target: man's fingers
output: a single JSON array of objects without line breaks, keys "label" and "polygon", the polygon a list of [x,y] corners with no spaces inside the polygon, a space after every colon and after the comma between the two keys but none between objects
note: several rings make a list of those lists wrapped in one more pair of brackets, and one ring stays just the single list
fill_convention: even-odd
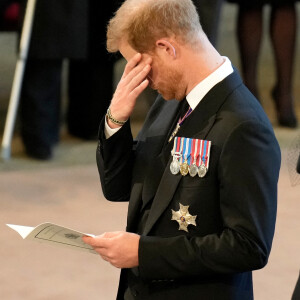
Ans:
[{"label": "man's fingers", "polygon": [[121,231],[115,231],[113,232],[106,232],[100,236],[98,237],[109,238],[113,238],[119,236],[125,232]]},{"label": "man's fingers", "polygon": [[142,83],[135,88],[131,93],[133,96],[134,97],[136,98],[145,90],[149,83],[149,80],[147,79],[145,79]]},{"label": "man's fingers", "polygon": [[124,84],[124,85],[128,85],[132,80],[134,78],[140,74],[143,70],[145,66],[145,64],[141,64],[137,65],[132,71],[125,75],[123,74],[122,80]]},{"label": "man's fingers", "polygon": [[100,236],[93,237],[83,236],[82,239],[86,244],[88,244],[94,248],[106,248],[108,247],[108,243],[109,239],[105,238],[104,238]]},{"label": "man's fingers", "polygon": [[95,242],[93,237],[87,236],[83,236],[82,238],[83,242],[92,246],[93,248],[95,243]]},{"label": "man's fingers", "polygon": [[83,241],[88,244],[95,248],[107,248],[111,246],[111,239],[123,233],[120,231],[116,231],[118,232],[106,232],[98,236],[93,237],[85,236],[82,237]]},{"label": "man's fingers", "polygon": [[128,72],[124,71],[122,78],[126,85],[127,84],[133,79],[133,78],[139,74],[144,71],[145,66],[151,65],[152,59],[150,58],[148,58],[144,61],[142,61],[137,64],[134,68],[130,69],[130,71]]},{"label": "man's fingers", "polygon": [[131,79],[130,83],[128,85],[128,89],[129,91],[133,91],[135,89],[145,80],[151,69],[151,67],[150,65],[146,65],[135,77]]},{"label": "man's fingers", "polygon": [[133,68],[137,66],[137,65],[140,61],[142,57],[141,53],[138,53],[134,55],[128,62],[125,67],[124,71],[123,76],[125,75],[126,76]]}]

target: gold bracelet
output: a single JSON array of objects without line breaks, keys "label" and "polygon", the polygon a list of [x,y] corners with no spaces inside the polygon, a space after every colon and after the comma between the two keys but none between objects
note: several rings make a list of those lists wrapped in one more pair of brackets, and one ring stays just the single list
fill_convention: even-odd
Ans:
[{"label": "gold bracelet", "polygon": [[123,126],[127,121],[128,120],[124,121],[120,121],[114,118],[111,114],[110,107],[109,107],[107,111],[107,115],[106,113],[108,119],[113,123],[117,125]]}]

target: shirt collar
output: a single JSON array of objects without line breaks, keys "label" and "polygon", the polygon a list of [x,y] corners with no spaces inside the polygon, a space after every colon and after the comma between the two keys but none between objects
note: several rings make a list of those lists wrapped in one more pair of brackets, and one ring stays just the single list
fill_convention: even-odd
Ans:
[{"label": "shirt collar", "polygon": [[194,110],[196,107],[204,97],[213,87],[224,79],[232,73],[233,73],[233,68],[231,62],[227,57],[223,57],[225,61],[222,65],[207,77],[195,86],[191,91],[186,97],[187,101],[192,109]]}]

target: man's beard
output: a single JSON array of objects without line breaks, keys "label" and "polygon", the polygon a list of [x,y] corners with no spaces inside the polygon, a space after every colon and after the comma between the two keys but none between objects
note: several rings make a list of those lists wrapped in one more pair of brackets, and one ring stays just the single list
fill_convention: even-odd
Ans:
[{"label": "man's beard", "polygon": [[164,79],[155,84],[151,83],[150,87],[155,90],[156,90],[162,95],[165,100],[173,100],[171,99],[181,100],[186,96],[185,91],[182,80],[183,76],[181,73],[175,70],[166,70],[163,75]]}]

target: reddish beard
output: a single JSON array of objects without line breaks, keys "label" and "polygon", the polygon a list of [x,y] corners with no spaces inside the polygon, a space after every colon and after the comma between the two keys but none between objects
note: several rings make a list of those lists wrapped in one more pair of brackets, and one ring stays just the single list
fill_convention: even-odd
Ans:
[{"label": "reddish beard", "polygon": [[185,96],[185,91],[182,78],[183,78],[182,74],[179,72],[175,70],[166,70],[168,71],[164,71],[161,75],[162,79],[156,83],[150,81],[150,87],[155,90],[156,90],[162,95],[165,100],[169,100],[173,99],[182,100]]}]

